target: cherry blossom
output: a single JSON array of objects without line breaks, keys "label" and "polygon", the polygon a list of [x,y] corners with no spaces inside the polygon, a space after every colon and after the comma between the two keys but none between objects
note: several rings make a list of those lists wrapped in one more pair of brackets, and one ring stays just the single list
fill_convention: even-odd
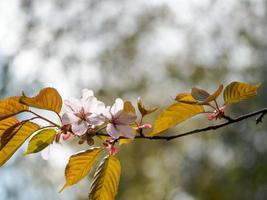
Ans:
[{"label": "cherry blossom", "polygon": [[129,125],[133,123],[134,123],[137,117],[134,113],[129,112],[125,112],[123,109],[124,107],[124,103],[122,99],[118,98],[117,98],[112,106],[113,107],[107,107],[107,108],[103,114],[109,121],[109,122],[106,129],[108,134],[112,137],[117,139],[120,135],[124,135],[124,136],[129,138],[132,139],[136,136],[135,135],[133,128]]},{"label": "cherry blossom", "polygon": [[89,127],[90,128],[96,128],[94,127],[104,123],[105,119],[102,114],[105,108],[105,106],[103,102],[97,100],[97,99],[94,95],[92,90],[84,89],[82,91],[82,95],[80,99],[72,98],[65,100],[65,104],[67,108],[67,112],[63,114],[62,119],[62,124],[65,125],[71,124],[71,129],[74,134],[80,136],[84,134],[85,134]]}]

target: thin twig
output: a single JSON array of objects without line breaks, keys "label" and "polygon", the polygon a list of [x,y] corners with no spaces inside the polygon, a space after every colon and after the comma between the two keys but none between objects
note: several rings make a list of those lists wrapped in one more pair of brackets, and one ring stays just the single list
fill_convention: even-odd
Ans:
[{"label": "thin twig", "polygon": [[[220,129],[221,128],[244,120],[250,118],[254,116],[261,115],[256,119],[256,123],[258,123],[263,120],[262,119],[267,113],[267,108],[263,108],[263,109],[240,116],[236,118],[231,118],[226,117],[227,121],[228,122],[220,123],[222,124],[213,125],[198,129],[196,129],[182,133],[170,136],[142,136],[140,135],[135,137],[136,139],[140,139],[159,140],[167,140],[167,141],[193,134],[205,132],[212,130]],[[104,133],[99,133],[96,135],[109,136],[108,134]],[[127,137],[122,136],[118,138],[120,139],[124,139]]]}]

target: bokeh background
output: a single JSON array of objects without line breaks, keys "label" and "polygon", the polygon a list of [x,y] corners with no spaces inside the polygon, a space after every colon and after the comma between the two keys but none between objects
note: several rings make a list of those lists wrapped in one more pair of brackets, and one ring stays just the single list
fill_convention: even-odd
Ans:
[{"label": "bokeh background", "polygon": [[[142,97],[146,103],[163,107],[171,103],[178,92],[189,91],[191,87],[196,86],[212,91],[221,83],[226,84],[234,80],[252,83],[262,82],[262,86],[257,97],[228,108],[226,112],[233,116],[265,107],[267,100],[267,38],[267,0],[139,0],[77,0],[73,1],[57,0],[14,0],[8,1],[0,0],[0,98],[19,94],[23,91],[32,96],[42,87],[49,86],[56,87],[65,99],[71,96],[79,97],[81,89],[86,88],[93,89],[99,99],[110,105],[118,96],[135,102],[138,96]],[[153,141],[139,140],[123,147],[119,155],[123,168],[119,192],[116,199],[121,200],[250,200],[263,200],[267,198],[267,122],[255,126],[255,121],[249,120],[218,131],[189,136],[175,141]],[[0,168],[0,200],[82,200],[87,199],[90,177],[62,193],[57,193],[64,182],[64,168],[70,154],[88,147],[75,145],[71,142],[52,154],[49,161],[44,161],[39,155],[23,156],[25,144],[6,165]],[[176,133],[217,122],[207,122],[206,117],[201,117],[184,123],[168,133]],[[150,120],[156,117],[157,112]]]}]

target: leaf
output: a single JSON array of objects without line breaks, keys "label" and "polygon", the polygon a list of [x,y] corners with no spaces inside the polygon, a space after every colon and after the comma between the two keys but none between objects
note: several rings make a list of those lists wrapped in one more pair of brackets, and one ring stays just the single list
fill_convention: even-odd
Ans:
[{"label": "leaf", "polygon": [[61,111],[62,105],[62,99],[57,90],[56,89],[47,87],[47,88],[42,89],[38,94],[37,96],[33,97],[28,97],[24,96],[20,98],[20,102],[26,105],[37,108],[54,111],[54,112],[58,113]]},{"label": "leaf", "polygon": [[87,175],[90,171],[96,161],[96,159],[99,154],[102,150],[102,148],[91,148],[91,149],[77,153],[77,154],[71,156],[65,170],[65,176],[66,180],[65,184],[60,191],[60,192],[67,188],[68,187],[77,183]]},{"label": "leaf", "polygon": [[223,94],[225,103],[235,103],[246,99],[257,95],[257,90],[260,86],[262,84],[252,85],[245,83],[237,82],[233,82],[226,86],[226,87]]},{"label": "leaf", "polygon": [[198,103],[194,97],[189,93],[181,93],[177,95],[175,99],[177,102],[189,104],[196,104]]},{"label": "leaf", "polygon": [[[195,100],[196,99],[198,101],[205,103],[208,103],[214,100],[216,100],[221,93],[223,89],[223,85],[221,84],[216,91],[212,94],[210,94],[206,91],[202,89],[196,88],[192,88],[191,94]],[[200,104],[202,103],[197,103]]]},{"label": "leaf", "polygon": [[11,97],[1,100],[0,101],[0,120],[2,120],[8,118],[24,111],[28,110],[28,106],[24,105],[19,102],[20,97]]},{"label": "leaf", "polygon": [[[156,135],[165,130],[171,128],[184,121],[200,113],[204,112],[204,107],[201,105],[178,102],[171,105],[162,111],[161,113],[156,120],[154,125],[154,129],[152,133],[149,134],[151,135]],[[180,99],[182,101],[191,101],[193,97],[189,94]]]},{"label": "leaf", "polygon": [[130,103],[132,102],[126,101],[124,102],[124,106],[123,110],[126,112],[134,113],[135,115],[136,112],[134,106]]},{"label": "leaf", "polygon": [[219,85],[218,89],[205,100],[205,102],[209,102],[217,99],[218,97],[221,93],[223,89],[223,85],[221,85],[223,84]]},{"label": "leaf", "polygon": [[43,129],[35,135],[33,136],[29,142],[27,150],[25,153],[26,154],[36,153],[39,152],[45,148],[53,142],[55,138],[56,134],[57,133],[55,129]]},{"label": "leaf", "polygon": [[121,166],[119,160],[115,157],[110,155],[105,157],[98,167],[94,176],[92,184],[91,184],[89,196],[89,200],[114,200],[117,193],[120,178],[121,170]]},{"label": "leaf", "polygon": [[155,107],[146,108],[143,101],[142,101],[140,97],[139,96],[137,103],[138,109],[142,115],[143,116],[150,114],[154,112],[159,108],[157,107],[153,106]]},{"label": "leaf", "polygon": [[194,87],[193,89],[192,87],[191,94],[193,97],[195,99],[199,101],[205,101],[210,95],[208,92],[202,89],[196,88]]},{"label": "leaf", "polygon": [[23,124],[18,121],[17,122],[17,123],[9,127],[5,130],[4,131],[1,136],[0,146],[0,150],[2,150],[5,146],[13,137],[19,130],[20,128]]},{"label": "leaf", "polygon": [[2,136],[7,129],[13,126],[18,123],[20,122],[15,118],[13,117],[9,117],[11,118],[7,118],[1,121],[0,122],[0,138],[2,138]]},{"label": "leaf", "polygon": [[22,125],[18,131],[12,138],[5,146],[0,152],[0,166],[2,166],[16,151],[24,142],[27,138],[31,136],[33,133],[39,129],[39,126],[36,124],[31,122],[27,122]]}]

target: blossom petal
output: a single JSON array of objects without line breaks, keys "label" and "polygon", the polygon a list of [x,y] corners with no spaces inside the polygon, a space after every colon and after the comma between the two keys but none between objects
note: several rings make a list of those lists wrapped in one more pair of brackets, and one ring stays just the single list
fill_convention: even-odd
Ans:
[{"label": "blossom petal", "polygon": [[54,149],[58,149],[62,146],[58,143],[54,142],[55,143],[50,144],[48,147],[41,151],[41,157],[45,160],[49,160],[50,156],[53,152],[54,151],[56,150]]},{"label": "blossom petal", "polygon": [[78,123],[80,119],[72,113],[64,113],[62,117],[62,124],[65,125],[71,124]]},{"label": "blossom petal", "polygon": [[83,89],[82,91],[82,95],[83,96],[80,98],[85,100],[89,98],[94,96],[94,92],[91,90],[87,89]]},{"label": "blossom petal", "polygon": [[110,110],[111,109],[110,106],[107,106],[102,112],[102,113],[107,119],[111,119],[112,117]]},{"label": "blossom petal", "polygon": [[51,145],[48,146],[48,147],[41,151],[41,156],[44,160],[48,160],[50,155],[50,151]]},{"label": "blossom petal", "polygon": [[111,108],[111,110],[110,110],[113,115],[114,115],[118,112],[122,110],[123,110],[124,103],[122,99],[121,98],[117,98],[115,101],[115,102]]},{"label": "blossom petal", "polygon": [[102,116],[94,114],[93,114],[89,116],[88,119],[89,120],[91,125],[93,125],[97,126],[101,125],[105,122],[105,118]]},{"label": "blossom petal", "polygon": [[116,126],[120,133],[121,133],[127,137],[131,139],[134,139],[135,135],[134,129],[128,125],[118,125]]},{"label": "blossom petal", "polygon": [[76,123],[72,124],[72,129],[73,133],[79,136],[84,135],[88,128],[88,124],[84,121],[83,121],[79,123]]},{"label": "blossom petal", "polygon": [[70,118],[69,118],[67,113],[64,113],[62,116],[62,125],[72,124],[71,123]]},{"label": "blossom petal", "polygon": [[112,137],[117,139],[118,137],[119,139],[120,133],[118,129],[116,129],[116,128],[113,124],[110,123],[108,124],[106,129],[108,134]]},{"label": "blossom petal", "polygon": [[81,108],[80,101],[78,99],[74,98],[70,98],[64,101],[64,102],[69,112],[79,112]]},{"label": "blossom petal", "polygon": [[103,113],[103,112],[105,109],[105,104],[103,102],[99,101],[98,100],[95,106],[90,108],[91,113],[99,114]]}]

